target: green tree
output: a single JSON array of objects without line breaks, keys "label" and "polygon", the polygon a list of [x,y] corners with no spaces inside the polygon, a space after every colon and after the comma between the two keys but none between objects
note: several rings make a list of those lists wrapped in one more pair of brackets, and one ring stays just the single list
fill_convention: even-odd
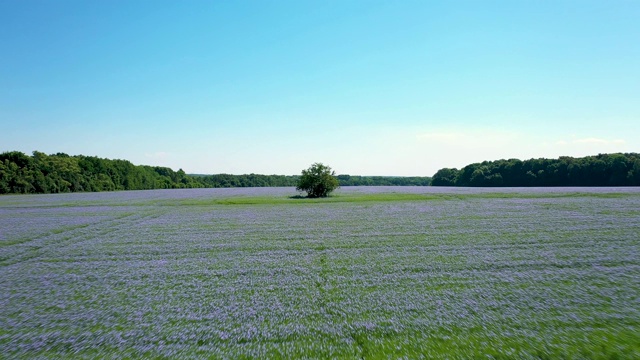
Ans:
[{"label": "green tree", "polygon": [[431,184],[435,186],[455,186],[457,178],[459,171],[454,168],[444,168],[437,171],[435,175],[433,176]]},{"label": "green tree", "polygon": [[298,181],[296,189],[299,191],[303,191],[307,192],[307,197],[312,198],[327,197],[329,193],[339,187],[339,183],[335,175],[331,168],[321,163],[314,163],[307,169],[302,171],[302,175]]}]

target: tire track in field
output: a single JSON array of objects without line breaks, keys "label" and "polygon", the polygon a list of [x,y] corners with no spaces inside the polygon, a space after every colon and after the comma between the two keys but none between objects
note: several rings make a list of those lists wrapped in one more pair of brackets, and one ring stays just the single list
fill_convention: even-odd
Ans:
[{"label": "tire track in field", "polygon": [[[331,281],[330,276],[332,265],[328,254],[330,251],[326,245],[322,244],[314,248],[317,253],[317,257],[316,264],[318,268],[318,273],[316,278],[313,283],[317,294],[316,302],[319,312],[332,319],[332,323],[338,323],[347,320],[347,315],[343,310],[336,306],[335,299],[335,284]],[[353,328],[346,334],[355,347],[355,358],[360,359],[366,359],[370,357],[370,345],[367,335]]]},{"label": "tire track in field", "polygon": [[51,248],[58,247],[69,246],[83,241],[110,234],[120,229],[122,225],[131,226],[126,224],[160,216],[161,212],[133,212],[119,215],[112,219],[90,224],[79,225],[72,228],[67,228],[61,231],[54,231],[23,241],[19,243],[0,248],[0,250],[14,249],[19,246],[24,250],[15,252],[11,254],[0,254],[0,267],[4,267],[40,257],[48,252]]},{"label": "tire track in field", "polygon": [[0,248],[8,247],[18,245],[25,244],[30,242],[39,240],[50,236],[57,235],[71,231],[84,228],[93,225],[92,223],[71,226],[55,229],[38,234],[32,237],[25,237],[16,239],[8,240],[3,240],[0,244]]}]

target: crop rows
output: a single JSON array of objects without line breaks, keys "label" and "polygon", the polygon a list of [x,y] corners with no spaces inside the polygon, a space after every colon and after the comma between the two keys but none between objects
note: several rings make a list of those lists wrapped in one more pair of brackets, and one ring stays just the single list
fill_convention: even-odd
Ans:
[{"label": "crop rows", "polygon": [[[632,189],[519,189],[495,190],[411,188],[345,188],[329,201],[290,198],[292,189],[250,189],[157,191],[0,197],[0,357],[23,358],[52,357],[131,357],[292,358],[477,358],[490,356],[512,358],[639,358],[640,350],[640,191]],[[252,204],[218,203],[204,200],[252,198],[260,199]],[[393,198],[393,192],[432,196],[424,199]],[[382,191],[392,195],[376,198]]]}]

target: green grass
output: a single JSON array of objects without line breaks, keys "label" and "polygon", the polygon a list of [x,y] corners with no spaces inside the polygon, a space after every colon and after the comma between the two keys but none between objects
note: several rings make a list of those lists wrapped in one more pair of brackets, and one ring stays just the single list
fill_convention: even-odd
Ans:
[{"label": "green grass", "polygon": [[574,198],[615,199],[634,197],[640,197],[640,193],[589,193],[581,192],[559,193],[518,193],[491,192],[487,193],[461,194],[427,194],[393,193],[361,194],[356,193],[340,194],[334,194],[324,198],[310,198],[295,196],[282,197],[266,196],[240,196],[225,198],[193,199],[148,202],[149,205],[170,206],[200,206],[223,205],[301,205],[335,203],[359,203],[378,202],[437,201],[464,201],[480,199],[551,199]]}]

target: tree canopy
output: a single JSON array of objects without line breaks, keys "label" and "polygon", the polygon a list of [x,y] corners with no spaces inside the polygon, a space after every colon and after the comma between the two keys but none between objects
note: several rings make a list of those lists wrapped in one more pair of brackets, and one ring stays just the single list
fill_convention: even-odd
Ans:
[{"label": "tree canopy", "polygon": [[[194,188],[201,187],[214,188],[237,187],[296,187],[300,179],[299,175],[269,175],[251,174],[237,175],[227,174],[205,175],[190,175],[181,170],[175,171],[167,167],[135,165],[128,161],[106,159],[93,156],[76,155],[72,156],[64,153],[46,154],[35,150],[32,156],[16,151],[0,153],[0,194],[10,194],[81,192],[178,188]],[[368,186],[405,185],[429,185],[430,177],[386,177],[338,175],[339,186],[364,185]]]},{"label": "tree canopy", "polygon": [[383,176],[368,176],[346,175],[336,175],[340,186],[429,186],[431,182],[431,177],[405,177]]},{"label": "tree canopy", "polygon": [[31,156],[15,151],[0,153],[0,194],[17,193],[45,193],[159,189],[169,188],[220,187],[246,187],[295,186],[302,191],[307,191],[309,197],[326,196],[339,186],[425,186],[431,184],[437,186],[640,186],[640,154],[634,153],[603,154],[581,158],[561,157],[557,159],[501,160],[469,164],[461,169],[449,168],[440,169],[432,179],[425,177],[391,177],[336,175],[328,166],[317,163],[302,172],[302,176],[268,175],[249,174],[245,175],[218,174],[214,175],[188,175],[182,169],[175,171],[167,167],[135,165],[125,160],[113,160],[81,155],[72,156],[62,153],[48,155],[37,151]]},{"label": "tree canopy", "polygon": [[49,155],[36,151],[30,156],[17,151],[0,153],[0,194],[11,193],[48,193],[104,191],[119,190],[136,190],[170,188],[181,188],[202,187],[203,185],[189,176],[182,170],[174,171],[167,167],[137,166],[126,160],[112,160],[80,155],[72,156],[62,153]]},{"label": "tree canopy", "polygon": [[640,186],[640,154],[634,153],[616,153],[612,154],[602,154],[580,158],[566,157],[561,157],[557,159],[531,159],[523,161],[516,159],[489,161],[467,165],[461,169],[449,168],[440,169],[432,178],[432,186],[439,186],[515,187],[552,186]]},{"label": "tree canopy", "polygon": [[307,170],[302,170],[302,174],[298,182],[296,189],[299,191],[303,191],[307,192],[307,196],[311,198],[327,197],[332,191],[339,187],[339,182],[331,168],[321,163],[314,163]]}]

